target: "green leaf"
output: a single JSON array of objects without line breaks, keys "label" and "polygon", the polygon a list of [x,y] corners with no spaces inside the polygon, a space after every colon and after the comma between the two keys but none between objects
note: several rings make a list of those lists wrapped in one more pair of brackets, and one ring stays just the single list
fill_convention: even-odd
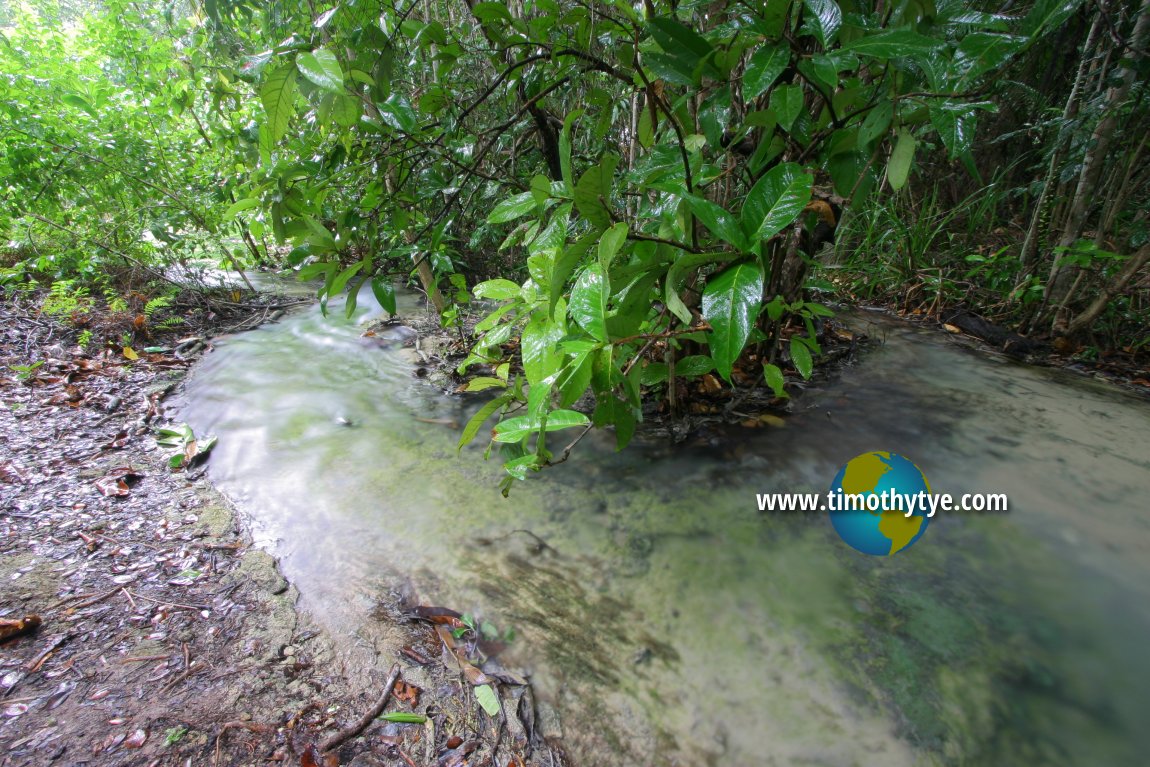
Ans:
[{"label": "green leaf", "polygon": [[604,342],[608,340],[606,325],[607,300],[610,294],[608,280],[600,264],[594,263],[584,270],[572,290],[568,311],[573,320],[597,340]]},{"label": "green leaf", "polygon": [[607,203],[610,197],[614,170],[618,162],[618,157],[614,155],[607,155],[598,166],[591,168],[582,175],[575,187],[574,194],[574,202],[580,214],[597,229],[605,229],[612,225],[611,215]]},{"label": "green leaf", "polygon": [[390,127],[409,133],[415,132],[418,122],[418,118],[409,101],[401,94],[393,93],[384,103],[378,106],[381,120]]},{"label": "green leaf", "polygon": [[885,135],[890,126],[893,116],[893,105],[891,101],[884,100],[875,105],[868,113],[859,129],[858,140],[861,145],[868,145],[877,139]]},{"label": "green leaf", "polygon": [[814,35],[824,49],[828,49],[833,42],[842,24],[842,12],[834,0],[804,0],[804,5],[808,13],[802,30]]},{"label": "green leaf", "polygon": [[556,386],[560,392],[560,407],[568,407],[575,403],[586,391],[590,384],[593,365],[593,354],[589,351],[570,358],[556,380]]},{"label": "green leaf", "polygon": [[781,85],[772,90],[769,103],[771,109],[777,117],[779,127],[789,132],[794,122],[804,108],[804,100],[802,87],[798,85]]},{"label": "green leaf", "polygon": [[341,96],[335,99],[332,111],[332,116],[337,124],[345,128],[351,128],[357,125],[362,115],[362,106],[358,99],[348,96]]},{"label": "green leaf", "polygon": [[480,408],[471,418],[465,426],[461,434],[457,449],[461,449],[475,438],[483,424],[498,410],[514,400],[514,395],[507,394],[492,400]]},{"label": "green leaf", "polygon": [[1052,30],[1059,26],[1075,12],[1082,3],[1082,0],[1037,0],[1021,23],[1021,31],[1026,35],[1034,37],[1044,30]]},{"label": "green leaf", "polygon": [[311,53],[302,53],[297,57],[296,64],[301,74],[314,84],[326,90],[336,93],[342,93],[344,76],[335,54],[328,49],[318,49]]},{"label": "green leaf", "polygon": [[814,178],[795,163],[784,163],[774,167],[757,182],[748,195],[742,210],[742,224],[744,232],[752,243],[758,243],[773,236],[795,221],[810,199]]},{"label": "green leaf", "polygon": [[499,701],[495,691],[492,686],[484,684],[475,687],[474,692],[476,700],[488,715],[493,718],[498,717],[500,713],[501,709]]},{"label": "green leaf", "polygon": [[789,398],[788,394],[785,390],[785,378],[780,368],[774,364],[768,363],[763,363],[764,378],[776,397],[781,398]]},{"label": "green leaf", "polygon": [[676,362],[675,369],[676,376],[691,377],[697,377],[710,372],[715,366],[712,358],[704,355],[690,355],[684,357]]},{"label": "green leaf", "polygon": [[710,43],[696,32],[672,18],[655,18],[648,22],[649,30],[661,48],[669,55],[679,57],[688,62],[692,68],[700,62],[713,54],[714,50]]},{"label": "green leaf", "polygon": [[895,191],[899,190],[906,184],[912,164],[916,145],[914,136],[905,128],[900,130],[897,142],[892,152],[887,168],[888,180]]},{"label": "green leaf", "polygon": [[943,45],[942,41],[928,37],[908,29],[895,29],[882,31],[852,41],[842,46],[840,50],[849,51],[875,58],[886,59],[898,57],[914,57],[931,53]]},{"label": "green leaf", "polygon": [[539,310],[534,313],[521,334],[520,344],[522,363],[527,380],[533,387],[542,385],[558,373],[563,357],[556,347],[564,334],[562,326],[555,322],[543,311]]},{"label": "green leaf", "polygon": [[809,348],[797,337],[792,336],[790,343],[790,351],[791,359],[796,369],[804,379],[809,379],[813,369],[813,363]]},{"label": "green leaf", "polygon": [[735,265],[708,281],[702,297],[702,313],[713,328],[708,341],[711,354],[720,375],[730,382],[732,367],[745,345],[761,307],[764,277],[760,266],[757,261]]},{"label": "green leaf", "polygon": [[272,142],[278,142],[286,134],[289,123],[295,111],[295,97],[297,90],[296,71],[293,65],[282,66],[271,73],[260,88],[259,94],[266,114]]},{"label": "green leaf", "polygon": [[386,721],[395,723],[418,724],[424,724],[429,720],[426,716],[418,714],[403,712],[391,712],[380,715],[379,719]]},{"label": "green leaf", "polygon": [[506,199],[497,204],[487,218],[488,223],[505,223],[519,218],[534,210],[538,206],[534,196],[531,192],[525,192]]},{"label": "green leaf", "polygon": [[567,281],[581,262],[593,243],[599,238],[596,232],[589,232],[565,248],[557,259],[552,270],[551,281],[549,310],[553,312],[558,301],[562,294]]},{"label": "green leaf", "polygon": [[628,234],[628,224],[620,222],[613,225],[603,233],[599,241],[598,252],[599,261],[604,273],[609,273],[611,263],[625,242]]},{"label": "green leaf", "polygon": [[562,180],[566,187],[568,196],[573,193],[574,181],[571,164],[571,133],[574,122],[583,114],[583,109],[576,109],[566,116],[559,140],[560,161]]},{"label": "green leaf", "polygon": [[259,200],[252,198],[246,198],[237,201],[226,210],[222,216],[225,220],[232,218],[239,213],[259,206]]},{"label": "green leaf", "polygon": [[484,23],[501,22],[510,22],[514,20],[505,4],[501,2],[481,2],[475,4],[471,10],[477,19]]},{"label": "green leaf", "polygon": [[1000,67],[1025,45],[1025,38],[1010,35],[976,32],[963,37],[955,51],[954,62],[955,68],[962,73],[962,83],[971,84],[984,73]]},{"label": "green leaf", "polygon": [[521,290],[521,286],[507,279],[495,279],[480,283],[474,287],[472,292],[478,298],[504,301],[519,297]]},{"label": "green leaf", "polygon": [[737,219],[730,213],[714,202],[693,195],[683,194],[695,216],[701,220],[708,230],[726,242],[743,251],[749,250],[747,241]]},{"label": "green leaf", "polygon": [[976,122],[976,115],[972,109],[964,105],[956,105],[951,107],[945,106],[931,106],[929,110],[931,121],[941,138],[951,160],[969,151],[974,141]]},{"label": "green leaf", "polygon": [[790,47],[786,44],[762,44],[752,55],[747,65],[743,81],[743,96],[747,103],[757,98],[769,89],[786,68],[790,60]]},{"label": "green leaf", "polygon": [[87,100],[75,94],[66,94],[61,97],[62,102],[69,106],[83,111],[96,118],[99,116],[97,112]]},{"label": "green leaf", "polygon": [[478,376],[468,381],[464,390],[468,392],[475,392],[482,391],[493,388],[507,388],[508,383],[502,379],[491,377]]},{"label": "green leaf", "polygon": [[681,299],[678,294],[680,284],[687,274],[705,264],[725,262],[736,258],[737,254],[721,253],[683,254],[679,255],[669,268],[666,276],[664,288],[664,297],[668,309],[685,324],[690,325],[693,321],[693,316]]},{"label": "green leaf", "polygon": [[[504,443],[512,443],[519,442],[541,429],[541,423],[525,415],[501,421],[495,428],[494,441]],[[549,432],[575,427],[588,425],[591,421],[582,413],[571,410],[554,410],[547,415],[544,431]]]},{"label": "green leaf", "polygon": [[379,277],[373,277],[371,281],[371,286],[374,296],[384,311],[393,316],[397,313],[395,285],[389,280],[385,280]]}]

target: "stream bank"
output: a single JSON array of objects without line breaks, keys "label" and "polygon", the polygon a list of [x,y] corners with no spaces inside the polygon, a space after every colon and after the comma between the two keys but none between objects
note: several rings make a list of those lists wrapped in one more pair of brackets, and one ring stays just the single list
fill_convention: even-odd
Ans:
[{"label": "stream bank", "polygon": [[[390,650],[338,647],[321,624],[296,607],[299,592],[283,578],[272,555],[257,547],[231,503],[212,487],[203,464],[175,473],[168,466],[169,451],[157,447],[152,428],[170,422],[169,402],[198,356],[229,323],[220,317],[183,329],[199,342],[128,356],[121,348],[81,350],[74,324],[42,315],[25,296],[0,304],[0,551],[0,622],[36,616],[40,627],[0,642],[0,767],[43,765],[140,765],[393,764],[412,758],[422,764],[489,754],[496,735],[467,688],[439,660],[439,640],[431,625],[412,623],[399,599],[380,598],[377,613],[389,622]],[[404,659],[402,675],[386,710],[427,713],[435,727],[377,721],[324,757],[318,746],[347,731],[379,699],[396,658]],[[519,759],[533,740],[545,757],[550,751],[512,709],[503,736],[503,754]]]}]

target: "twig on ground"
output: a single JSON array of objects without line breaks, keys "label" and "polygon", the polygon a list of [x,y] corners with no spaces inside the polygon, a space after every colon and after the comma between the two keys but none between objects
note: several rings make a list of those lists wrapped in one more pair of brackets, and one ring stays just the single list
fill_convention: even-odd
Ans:
[{"label": "twig on ground", "polygon": [[322,741],[319,749],[322,754],[334,750],[348,740],[362,733],[382,712],[391,696],[394,687],[400,675],[400,667],[397,662],[392,667],[379,698],[373,707],[359,720],[353,725],[340,731]]}]

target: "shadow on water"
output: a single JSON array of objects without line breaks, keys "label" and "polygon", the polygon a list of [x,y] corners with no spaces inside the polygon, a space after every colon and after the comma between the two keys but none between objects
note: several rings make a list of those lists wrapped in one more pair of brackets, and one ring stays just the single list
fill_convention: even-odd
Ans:
[{"label": "shadow on water", "polygon": [[[197,431],[221,437],[211,464],[214,479],[250,514],[258,541],[276,553],[308,608],[346,638],[370,635],[376,598],[400,582],[419,599],[479,613],[520,634],[502,659],[530,671],[538,695],[561,713],[565,740],[581,765],[714,764],[1045,764],[1143,764],[1150,736],[1141,723],[1150,700],[1150,577],[1150,525],[1141,500],[1150,490],[1150,405],[1105,386],[982,356],[935,335],[880,317],[855,317],[887,340],[836,382],[800,398],[784,429],[716,432],[701,444],[676,449],[655,442],[614,454],[611,434],[589,436],[567,465],[500,498],[498,465],[483,462],[481,445],[456,454],[457,430],[413,418],[463,422],[469,406],[417,382],[396,352],[364,347],[357,324],[379,310],[363,295],[358,320],[322,319],[314,309],[219,344],[189,385],[186,415]],[[923,468],[936,492],[1006,492],[1009,514],[936,516],[921,542],[891,559],[868,558],[841,544],[824,515],[758,512],[756,492],[824,492],[841,464],[870,449],[902,452]]]}]

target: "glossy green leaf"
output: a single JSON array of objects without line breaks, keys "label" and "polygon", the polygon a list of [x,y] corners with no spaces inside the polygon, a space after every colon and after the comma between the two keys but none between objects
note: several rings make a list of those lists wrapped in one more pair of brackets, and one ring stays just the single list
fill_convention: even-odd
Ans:
[{"label": "glossy green leaf", "polygon": [[813,362],[809,348],[797,337],[792,337],[790,343],[790,351],[791,359],[796,369],[804,379],[808,379],[813,371]]},{"label": "glossy green leaf", "polygon": [[429,719],[423,715],[405,712],[390,712],[381,715],[379,719],[386,721],[395,723],[418,724],[425,724]]},{"label": "glossy green leaf", "polygon": [[1022,33],[1031,36],[1036,36],[1041,32],[1055,29],[1068,19],[1082,5],[1082,0],[1037,0],[1024,18],[1021,24]]},{"label": "glossy green leaf", "polygon": [[397,313],[395,285],[389,280],[384,279],[380,277],[373,277],[371,281],[371,286],[373,294],[379,304],[388,314],[393,316]]},{"label": "glossy green leaf", "polygon": [[737,219],[730,213],[714,202],[696,196],[683,194],[694,214],[711,232],[729,244],[741,250],[748,250],[747,241]]},{"label": "glossy green leaf", "polygon": [[971,110],[962,108],[950,109],[943,106],[932,106],[929,111],[931,122],[939,134],[948,152],[948,156],[952,160],[969,151],[974,142],[976,123],[976,114]]},{"label": "glossy green leaf", "polygon": [[742,227],[749,241],[755,243],[767,239],[781,231],[795,220],[810,200],[814,178],[795,163],[784,163],[773,168],[758,181],[748,195],[742,210]]},{"label": "glossy green leaf", "polygon": [[606,326],[607,314],[607,302],[610,294],[608,280],[600,264],[596,263],[588,267],[580,276],[572,290],[568,311],[572,319],[595,339],[605,342],[608,338]]},{"label": "glossy green leaf", "polygon": [[756,261],[732,266],[717,276],[708,279],[702,298],[702,314],[712,327],[708,342],[709,348],[718,373],[729,381],[733,364],[743,349],[762,305],[763,277],[761,266]]},{"label": "glossy green leaf", "polygon": [[944,44],[941,40],[925,36],[908,29],[894,29],[882,31],[856,39],[842,46],[841,50],[881,59],[901,57],[917,57],[932,53]]},{"label": "glossy green leaf", "polygon": [[[519,442],[539,431],[542,425],[540,421],[534,420],[527,416],[519,416],[501,421],[495,428],[494,441],[504,443],[512,443]],[[547,414],[544,431],[549,432],[570,428],[590,425],[590,420],[582,413],[571,410],[555,410]]]},{"label": "glossy green leaf", "polygon": [[535,210],[538,205],[532,192],[525,192],[506,199],[497,204],[487,218],[488,223],[505,223],[521,217]]},{"label": "glossy green leaf", "polygon": [[842,12],[835,0],[804,0],[804,5],[806,10],[803,30],[815,36],[824,49],[829,48],[834,41],[842,24],[843,19]]},{"label": "glossy green leaf", "polygon": [[748,102],[752,101],[768,90],[788,66],[790,59],[790,46],[784,43],[778,44],[763,44],[752,54],[746,68],[743,80],[743,97]]},{"label": "glossy green leaf", "polygon": [[296,69],[291,64],[280,67],[270,74],[260,88],[260,96],[267,118],[267,123],[270,133],[269,137],[272,142],[277,142],[282,139],[295,112],[295,97],[297,92]]},{"label": "glossy green leaf", "polygon": [[961,75],[961,83],[972,84],[985,73],[997,69],[1023,47],[1026,41],[1023,37],[982,32],[975,32],[962,37],[954,54],[954,67]]},{"label": "glossy green leaf", "polygon": [[378,105],[381,120],[387,125],[395,129],[409,133],[414,132],[418,124],[418,118],[409,101],[402,94],[394,93],[382,104]]},{"label": "glossy green leaf", "polygon": [[524,372],[528,382],[533,386],[539,386],[557,374],[564,358],[557,347],[564,334],[563,328],[540,309],[534,313],[523,330],[520,341],[520,350]]},{"label": "glossy green leaf", "polygon": [[896,143],[887,166],[887,176],[892,189],[899,190],[906,184],[912,164],[916,145],[914,136],[907,129],[901,129]]},{"label": "glossy green leaf", "polygon": [[328,49],[318,49],[310,53],[305,52],[298,55],[296,64],[300,72],[305,78],[321,88],[336,93],[342,93],[344,76],[336,55]]}]

